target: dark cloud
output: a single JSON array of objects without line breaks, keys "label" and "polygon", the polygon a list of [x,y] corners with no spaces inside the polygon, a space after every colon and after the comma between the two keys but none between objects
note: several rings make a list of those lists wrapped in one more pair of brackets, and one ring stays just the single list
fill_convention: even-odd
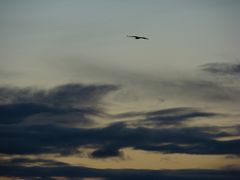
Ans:
[{"label": "dark cloud", "polygon": [[71,84],[59,86],[48,90],[40,90],[32,88],[22,88],[24,89],[19,88],[1,87],[0,90],[0,99],[2,104],[17,103],[34,103],[45,104],[55,106],[65,107],[84,106],[96,106],[100,99],[109,92],[117,89],[117,87],[112,85],[91,85]]},{"label": "dark cloud", "polygon": [[6,104],[0,105],[0,124],[6,124],[29,123],[48,124],[55,123],[68,125],[79,124],[89,124],[94,123],[86,116],[93,115],[97,115],[101,114],[101,112],[98,108],[92,107],[75,108],[71,108],[67,107],[67,108],[55,106],[51,106],[46,104],[28,103],[16,103],[18,104],[13,103],[11,104]]},{"label": "dark cloud", "polygon": [[44,113],[56,114],[60,113],[60,114],[64,112],[63,110],[57,108],[51,107],[41,104],[25,103],[27,104],[21,103],[17,103],[19,104],[8,104],[0,105],[0,116],[1,120],[0,123],[2,124],[7,123],[5,124],[17,123],[21,122],[23,119],[33,115]]},{"label": "dark cloud", "polygon": [[219,141],[215,138],[231,136],[232,135],[225,132],[222,132],[216,128],[204,127],[200,128],[194,127],[196,128],[162,128],[158,129],[138,127],[140,128],[130,128],[122,123],[118,123],[102,128],[93,128],[87,129],[63,127],[52,125],[10,126],[0,126],[0,153],[7,154],[34,154],[51,153],[72,154],[81,153],[77,150],[81,147],[90,146],[97,149],[90,155],[94,158],[102,158],[118,156],[122,156],[120,149],[129,147],[149,151],[155,151],[167,153],[178,153],[201,154],[231,154],[235,155],[240,154],[240,140],[224,141]]},{"label": "dark cloud", "polygon": [[209,63],[204,65],[203,64],[202,69],[205,71],[216,74],[225,75],[240,75],[240,65],[239,63],[235,64],[225,63]]},{"label": "dark cloud", "polygon": [[[184,107],[172,108],[146,112],[131,112],[115,116],[119,118],[140,117],[129,126],[129,122],[114,123],[105,127],[97,128],[75,127],[76,122],[86,124],[92,120],[88,116],[104,113],[99,105],[101,98],[109,92],[118,89],[114,86],[88,86],[72,84],[54,88],[47,91],[41,90],[9,88],[1,88],[0,91],[1,102],[0,107],[0,153],[8,155],[35,154],[58,154],[67,155],[80,153],[79,148],[88,146],[94,149],[89,157],[96,158],[123,157],[122,148],[130,148],[167,153],[209,154],[226,154],[239,155],[240,144],[239,140],[225,141],[220,141],[216,138],[226,137],[236,135],[227,132],[215,127],[185,127],[183,123],[198,118],[210,118],[221,115],[216,113],[206,112],[194,108]],[[173,125],[170,127],[165,127],[161,125]],[[152,124],[151,128],[144,125]]]},{"label": "dark cloud", "polygon": [[[76,123],[88,124],[91,120],[90,116],[107,115],[101,106],[101,99],[108,93],[118,88],[114,86],[100,85],[88,86],[72,84],[45,90],[10,88],[0,88],[0,153],[2,156],[13,157],[12,155],[34,155],[45,154],[76,155],[82,153],[81,148],[86,146],[92,148],[88,158],[95,158],[99,159],[117,157],[124,159],[123,148],[130,148],[165,153],[206,154],[220,154],[236,156],[240,154],[240,140],[219,141],[218,138],[235,136],[238,131],[239,127],[230,127],[235,131],[225,131],[224,128],[210,127],[188,127],[184,126],[186,122],[196,119],[205,118],[213,118],[222,114],[207,112],[195,108],[185,107],[162,109],[157,111],[139,112],[130,112],[114,116],[114,118],[134,119],[132,124],[128,121],[113,123],[104,127],[97,128],[81,126],[75,127]],[[69,165],[64,163],[48,160],[19,158],[17,159],[7,160],[0,162],[0,175],[22,177],[25,179],[38,177],[44,179],[51,179],[52,176],[63,176],[71,179],[89,177],[103,177],[107,179],[195,179],[213,179],[219,171],[203,171],[199,177],[200,171],[155,171],[121,170],[100,170]],[[221,171],[222,175],[218,177],[231,179],[236,176]],[[153,125],[151,127],[145,126],[149,124]]]},{"label": "dark cloud", "polygon": [[109,146],[111,147],[106,147],[100,148],[96,150],[91,153],[91,157],[96,158],[101,158],[116,157],[121,157],[125,156],[123,155],[123,151],[122,153],[117,147]]},{"label": "dark cloud", "polygon": [[152,145],[140,146],[136,148],[139,149],[149,151],[154,151],[168,153],[178,153],[197,154],[239,154],[240,152],[239,150],[240,146],[240,141],[238,140],[230,141],[226,142],[216,141],[210,141],[210,139],[207,143],[207,141],[203,143],[182,144],[178,144],[178,145],[173,143],[160,145]]},{"label": "dark cloud", "polygon": [[[131,169],[125,170],[97,169],[78,166],[73,166],[63,163],[53,161],[49,160],[39,160],[17,159],[15,160],[10,160],[0,164],[0,176],[20,177],[26,179],[52,179],[60,177],[64,177],[68,179],[89,178],[102,178],[108,180],[120,180],[124,179],[128,180],[132,179],[149,180],[161,179],[168,180],[200,180],[204,179],[209,180],[232,180],[239,179],[240,175],[239,171],[235,170],[179,170],[135,170]],[[29,164],[33,163],[33,166],[24,166],[24,164]],[[40,161],[40,166],[34,164]],[[17,162],[16,164],[13,162]],[[44,162],[42,165],[41,163]]]},{"label": "dark cloud", "polygon": [[0,88],[0,124],[9,124],[20,123],[28,118],[29,119],[31,117],[39,122],[51,123],[52,121],[56,121],[59,123],[71,124],[76,123],[81,123],[85,124],[90,123],[90,119],[87,118],[87,116],[92,115],[96,115],[100,113],[100,109],[98,105],[102,97],[109,92],[117,89],[117,87],[109,85],[92,85],[87,86],[76,84],[69,84],[46,90],[39,90],[28,88],[23,89],[17,88]]},{"label": "dark cloud", "polygon": [[136,120],[134,121],[130,121],[131,124],[135,124],[139,126],[142,125],[154,125],[152,126],[161,125],[179,125],[185,122],[190,121],[196,118],[209,118],[219,116],[221,116],[221,114],[209,112],[205,112],[197,109],[196,108],[182,107],[177,107],[179,108],[174,108],[162,109],[157,111],[143,112],[129,112],[116,115],[114,118],[120,118],[118,119],[125,118],[123,119],[133,118]]},{"label": "dark cloud", "polygon": [[141,123],[147,124],[160,125],[179,125],[185,122],[192,120],[196,118],[209,118],[217,116],[221,115],[220,114],[207,112],[200,111],[196,109],[192,108],[185,107],[182,107],[178,108],[173,108],[165,109],[157,111],[147,113],[146,115],[146,119],[141,121]]},{"label": "dark cloud", "polygon": [[12,158],[14,159],[2,160],[1,159],[0,165],[11,166],[34,166],[39,165],[47,167],[48,166],[64,166],[68,165],[68,164],[61,162],[51,160],[41,159],[36,159],[20,158]]}]

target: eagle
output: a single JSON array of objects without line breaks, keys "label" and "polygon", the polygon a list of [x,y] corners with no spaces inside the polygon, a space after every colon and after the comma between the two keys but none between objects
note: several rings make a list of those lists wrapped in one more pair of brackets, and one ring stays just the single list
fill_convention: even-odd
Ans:
[{"label": "eagle", "polygon": [[132,37],[136,39],[143,39],[148,40],[150,39],[145,37],[139,36],[131,36],[127,35],[127,37]]}]

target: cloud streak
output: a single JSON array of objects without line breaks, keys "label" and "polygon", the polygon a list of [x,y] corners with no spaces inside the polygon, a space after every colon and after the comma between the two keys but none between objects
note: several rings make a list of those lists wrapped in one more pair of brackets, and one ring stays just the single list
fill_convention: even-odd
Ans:
[{"label": "cloud streak", "polygon": [[133,112],[121,114],[116,117],[121,118],[130,118],[134,117],[137,119],[137,117],[142,116],[143,116],[143,118],[139,120],[137,120],[132,124],[139,125],[144,125],[148,126],[149,125],[154,127],[158,126],[171,125],[177,126],[175,125],[182,125],[186,123],[195,119],[213,118],[214,117],[221,116],[221,115],[217,113],[207,112],[202,111],[195,108],[185,107],[181,107],[177,108],[171,108],[148,112]]},{"label": "cloud streak", "polygon": [[212,74],[227,75],[232,75],[236,76],[240,75],[240,64],[238,63],[234,64],[226,63],[207,63],[209,64],[202,65],[202,69],[207,72],[214,73]]},{"label": "cloud streak", "polygon": [[[131,169],[125,170],[97,169],[78,166],[72,166],[67,164],[49,160],[43,160],[39,159],[35,160],[19,159],[13,159],[0,164],[0,175],[5,176],[9,176],[20,177],[26,179],[52,179],[56,178],[61,177],[72,179],[85,178],[101,178],[105,180],[135,179],[146,180],[160,179],[171,180],[199,180],[204,179],[219,180],[233,180],[237,179],[240,175],[239,171],[235,170],[203,170],[205,169],[199,170],[135,170]],[[42,165],[35,166],[36,163],[42,163]],[[26,167],[25,164],[31,165]]]}]

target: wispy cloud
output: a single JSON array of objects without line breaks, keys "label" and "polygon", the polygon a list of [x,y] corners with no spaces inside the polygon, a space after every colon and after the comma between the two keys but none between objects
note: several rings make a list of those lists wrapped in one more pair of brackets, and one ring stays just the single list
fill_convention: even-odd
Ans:
[{"label": "wispy cloud", "polygon": [[240,75],[240,63],[231,64],[229,63],[207,63],[209,64],[202,65],[202,69],[205,71],[215,74],[224,75]]},{"label": "wispy cloud", "polygon": [[128,115],[130,119],[134,115],[137,117],[141,115],[144,118],[135,121],[135,124],[139,126],[140,125],[144,125],[148,126],[149,125],[154,127],[158,126],[171,125],[178,126],[193,120],[197,118],[198,119],[204,118],[203,119],[207,118],[209,119],[213,117],[219,116],[221,115],[217,113],[207,112],[202,111],[195,108],[185,107],[180,107],[178,108],[174,108],[162,109],[157,111],[137,113],[133,112],[119,115],[121,118],[121,116],[126,118]]}]

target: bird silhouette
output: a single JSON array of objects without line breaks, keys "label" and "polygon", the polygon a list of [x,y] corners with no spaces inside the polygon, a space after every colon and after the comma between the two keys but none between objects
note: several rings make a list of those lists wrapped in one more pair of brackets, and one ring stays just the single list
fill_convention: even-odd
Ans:
[{"label": "bird silhouette", "polygon": [[148,40],[150,39],[145,37],[139,36],[131,36],[127,35],[127,37],[132,37],[136,39],[143,39]]}]

